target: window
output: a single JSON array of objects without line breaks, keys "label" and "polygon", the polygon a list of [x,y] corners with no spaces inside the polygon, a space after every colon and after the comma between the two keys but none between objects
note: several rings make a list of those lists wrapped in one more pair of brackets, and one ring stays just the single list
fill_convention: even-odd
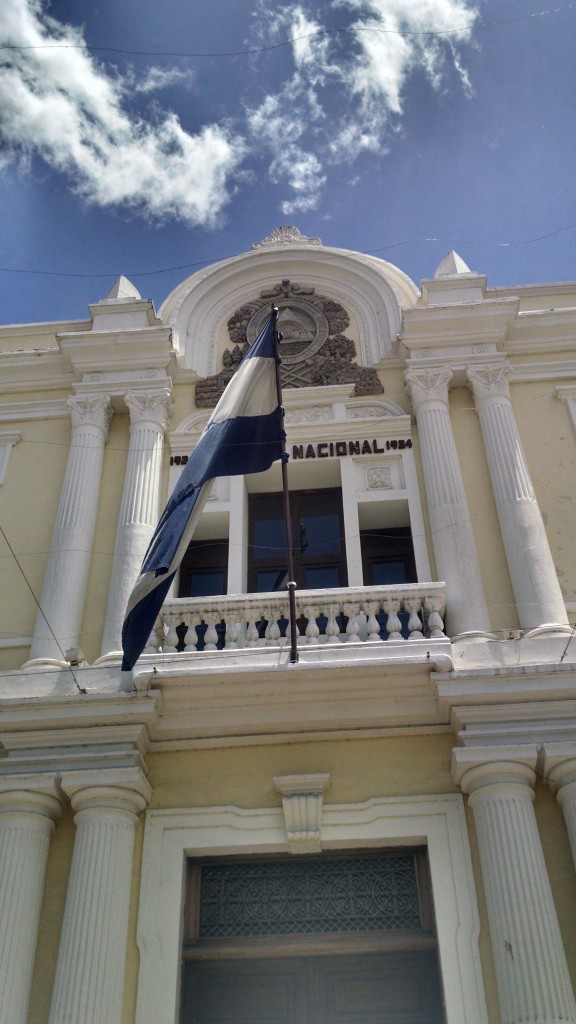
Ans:
[{"label": "window", "polygon": [[398,1024],[439,1024],[443,1019],[427,861],[425,850],[357,851],[352,856],[326,855],[268,860],[228,858],[189,861],[185,933],[181,1024],[327,1024],[337,1020],[339,1024]]},{"label": "window", "polygon": [[203,540],[191,542],[182,561],[180,569],[178,597],[195,597],[221,595],[227,593],[228,549],[228,540]]},{"label": "window", "polygon": [[360,531],[363,566],[364,584],[370,586],[391,585],[417,582],[417,576],[410,527],[368,530]]},{"label": "window", "polygon": [[[341,492],[337,489],[293,491],[290,495],[295,579],[301,589],[339,588],[347,586],[347,575]],[[268,592],[285,589],[287,581],[287,562],[283,494],[251,494],[250,507],[249,588],[250,592]]]}]

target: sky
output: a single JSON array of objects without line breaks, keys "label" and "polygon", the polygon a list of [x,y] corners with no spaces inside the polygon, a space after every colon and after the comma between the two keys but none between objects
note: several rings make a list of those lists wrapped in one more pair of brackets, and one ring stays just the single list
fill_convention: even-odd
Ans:
[{"label": "sky", "polygon": [[247,251],[280,224],[292,224],[327,245],[372,253],[397,265],[420,286],[452,248],[493,287],[576,280],[576,129],[575,3],[549,0],[182,0],[0,0],[0,324],[87,319],[89,304],[105,297],[121,273],[158,307],[175,286],[202,266]]}]

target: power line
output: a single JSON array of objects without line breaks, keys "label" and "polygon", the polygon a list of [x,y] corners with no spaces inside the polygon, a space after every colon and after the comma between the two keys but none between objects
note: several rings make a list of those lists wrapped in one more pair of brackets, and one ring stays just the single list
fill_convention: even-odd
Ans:
[{"label": "power line", "polygon": [[496,20],[476,23],[474,18],[454,29],[432,29],[426,30],[374,28],[355,25],[337,27],[333,29],[321,29],[293,37],[277,43],[231,51],[184,51],[134,50],[83,43],[49,43],[37,45],[0,44],[0,50],[24,51],[50,49],[72,49],[90,52],[109,53],[130,56],[190,58],[219,58],[245,56],[250,56],[279,49],[307,39],[344,34],[357,33],[408,36],[416,37],[455,36],[472,29],[484,29],[564,12],[576,8],[576,1],[563,6]]},{"label": "power line", "polygon": [[[465,239],[443,238],[439,236],[431,236],[401,240],[384,246],[359,251],[366,255],[371,255],[396,249],[404,246],[428,243],[440,243],[452,246],[461,245],[489,248],[515,248],[535,244],[576,228],[575,222],[538,236],[514,241],[484,241]],[[247,252],[224,255],[182,265],[166,267],[147,271],[127,270],[124,275],[131,278],[157,276],[162,274],[185,271],[249,254]],[[41,269],[0,267],[0,272],[7,273],[86,279],[111,278],[115,276],[114,272],[97,272],[93,273],[77,272],[52,271]],[[337,246],[326,246],[326,248],[337,248]]]}]

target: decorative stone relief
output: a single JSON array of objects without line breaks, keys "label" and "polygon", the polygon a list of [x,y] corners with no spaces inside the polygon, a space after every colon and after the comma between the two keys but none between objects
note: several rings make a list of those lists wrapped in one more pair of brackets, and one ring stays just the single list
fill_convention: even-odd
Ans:
[{"label": "decorative stone relief", "polygon": [[105,395],[83,397],[71,396],[67,399],[67,406],[70,411],[73,430],[76,430],[82,426],[93,426],[99,429],[107,436],[110,422],[113,414],[109,396]]},{"label": "decorative stone relief", "polygon": [[332,409],[327,406],[315,406],[289,410],[285,412],[285,424],[292,425],[303,423],[309,423],[326,422],[332,420]]},{"label": "decorative stone relief", "polygon": [[217,374],[208,378],[196,385],[196,402],[199,407],[208,408],[215,406],[251,343],[257,336],[269,313],[272,303],[279,307],[278,329],[282,334],[281,352],[282,362],[282,384],[285,389],[324,385],[355,383],[355,395],[376,394],[384,391],[375,369],[359,366],[355,361],[356,351],[354,342],[343,333],[350,325],[350,317],[342,305],[324,296],[315,294],[315,288],[286,280],[262,291],[259,298],[240,307],[228,321],[228,329],[233,348],[224,350],[223,369]]},{"label": "decorative stone relief", "polygon": [[155,391],[138,391],[126,392],[125,401],[130,413],[131,426],[144,422],[152,422],[157,424],[164,433],[166,429],[170,418],[173,400],[170,389],[162,389]]},{"label": "decorative stone relief", "polygon": [[486,397],[499,396],[509,397],[509,380],[512,373],[512,366],[505,364],[470,367],[466,371],[467,378],[475,396],[481,399]]},{"label": "decorative stone relief", "polygon": [[405,382],[415,408],[427,401],[439,401],[447,403],[448,399],[448,386],[452,376],[452,371],[447,368],[432,368],[423,370],[409,369],[405,375]]},{"label": "decorative stone relief", "polygon": [[330,774],[309,774],[274,777],[275,789],[281,794],[286,826],[288,843],[291,853],[300,853],[321,852],[321,823],[324,791],[330,786]]},{"label": "decorative stone relief", "polygon": [[316,237],[308,237],[303,235],[298,228],[292,225],[279,225],[265,238],[261,241],[253,244],[251,249],[255,250],[277,246],[301,245],[322,246],[321,239]]},{"label": "decorative stone relief", "polygon": [[365,476],[366,480],[366,489],[390,489],[393,487],[390,467],[374,467],[368,469]]}]

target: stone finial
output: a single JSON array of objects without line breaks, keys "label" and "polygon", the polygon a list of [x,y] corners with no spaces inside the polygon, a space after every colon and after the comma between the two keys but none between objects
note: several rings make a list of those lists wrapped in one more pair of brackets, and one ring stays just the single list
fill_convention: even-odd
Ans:
[{"label": "stone finial", "polygon": [[436,269],[434,276],[435,279],[448,276],[463,274],[467,274],[472,272],[468,266],[455,250],[451,250],[440,263]]},{"label": "stone finial", "polygon": [[321,852],[321,822],[324,791],[330,786],[330,775],[324,774],[314,774],[294,775],[274,777],[275,789],[281,794],[290,852],[294,854]]},{"label": "stone finial", "polygon": [[294,225],[279,225],[265,238],[261,241],[253,244],[251,249],[256,250],[277,246],[297,245],[322,246],[321,238],[311,237],[304,236]]},{"label": "stone finial", "polygon": [[104,301],[119,299],[135,299],[140,300],[141,296],[137,289],[127,277],[120,275],[115,282],[112,288]]}]

